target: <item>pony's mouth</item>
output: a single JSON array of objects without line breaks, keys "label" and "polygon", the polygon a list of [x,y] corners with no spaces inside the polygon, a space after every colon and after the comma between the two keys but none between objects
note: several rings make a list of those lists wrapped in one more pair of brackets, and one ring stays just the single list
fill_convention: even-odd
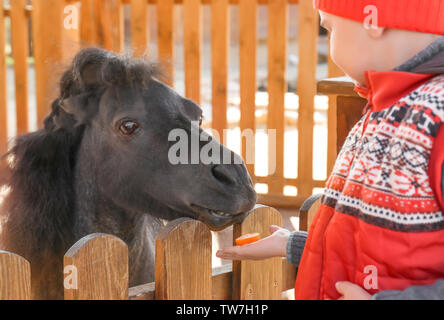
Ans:
[{"label": "pony's mouth", "polygon": [[197,215],[197,219],[205,223],[212,229],[216,231],[223,229],[228,226],[242,221],[248,213],[243,213],[235,214],[227,213],[219,210],[211,209],[192,204],[191,207]]}]

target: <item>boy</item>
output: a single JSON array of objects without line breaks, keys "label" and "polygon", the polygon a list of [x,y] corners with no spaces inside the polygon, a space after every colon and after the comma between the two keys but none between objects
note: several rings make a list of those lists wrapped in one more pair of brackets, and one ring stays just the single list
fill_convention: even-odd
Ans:
[{"label": "boy", "polygon": [[355,81],[357,92],[369,101],[362,118],[351,131],[339,155],[322,197],[322,202],[308,234],[301,232],[293,232],[274,226],[269,227],[272,235],[253,244],[221,250],[216,255],[226,259],[263,259],[274,256],[285,256],[299,268],[295,288],[295,299],[444,299],[444,211],[443,196],[444,186],[444,53],[444,0],[315,0],[315,7],[319,10],[322,24],[330,33],[331,56],[338,66]]}]

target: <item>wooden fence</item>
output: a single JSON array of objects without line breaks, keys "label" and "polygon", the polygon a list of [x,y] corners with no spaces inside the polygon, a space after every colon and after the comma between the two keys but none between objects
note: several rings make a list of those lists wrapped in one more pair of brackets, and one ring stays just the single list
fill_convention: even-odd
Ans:
[{"label": "wooden fence", "polygon": [[[323,188],[325,181],[313,180],[313,154],[314,98],[316,94],[316,70],[318,53],[317,49],[319,25],[317,12],[313,8],[313,0],[105,0],[33,0],[29,6],[26,0],[12,0],[9,8],[4,8],[4,0],[0,2],[0,34],[0,154],[7,149],[7,106],[5,50],[6,37],[5,20],[10,19],[12,55],[14,63],[17,134],[28,133],[28,56],[33,52],[36,84],[37,123],[41,127],[44,118],[48,114],[51,100],[57,95],[58,68],[67,63],[79,48],[94,45],[118,52],[123,50],[124,40],[123,8],[130,7],[131,17],[130,31],[132,47],[135,55],[140,55],[149,47],[147,5],[156,5],[158,20],[158,58],[163,61],[172,61],[174,56],[174,35],[176,28],[173,13],[175,6],[182,6],[184,14],[183,29],[184,36],[185,86],[185,95],[199,103],[201,99],[202,23],[202,5],[211,5],[211,26],[212,68],[212,128],[221,133],[227,126],[229,29],[229,6],[239,6],[240,110],[239,130],[256,129],[255,102],[257,75],[256,69],[257,55],[257,14],[259,5],[268,6],[268,83],[267,87],[269,98],[267,128],[276,130],[276,153],[269,152],[269,158],[275,157],[276,171],[268,176],[256,176],[254,163],[247,166],[254,183],[268,184],[268,193],[260,195],[260,202],[274,206],[300,206],[303,200],[312,194],[313,188]],[[299,18],[298,26],[299,56],[297,90],[299,98],[298,121],[298,167],[297,178],[284,178],[284,144],[285,118],[284,97],[287,90],[288,12],[290,4],[298,4]],[[68,16],[73,5],[79,5],[79,28],[71,28]],[[331,168],[336,154],[336,147],[329,144],[328,168]],[[297,196],[289,197],[284,195],[284,186],[297,187]],[[334,141],[334,119],[329,117],[329,141]],[[242,156],[255,150],[254,142],[248,145],[243,143]],[[174,67],[171,63],[167,69],[172,78],[169,85],[173,85]],[[330,63],[330,70],[337,70]],[[32,39],[32,51],[28,46]]]},{"label": "wooden fence", "polygon": [[[64,257],[64,282],[66,300],[93,299],[154,299],[159,300],[182,299],[252,300],[261,299],[281,299],[283,290],[293,289],[297,270],[283,258],[275,258],[259,261],[238,261],[212,269],[211,258],[212,239],[210,230],[201,222],[185,218],[181,218],[168,223],[158,235],[156,239],[156,251],[155,282],[128,288],[128,249],[126,244],[116,237],[105,234],[91,234],[81,239],[68,250]],[[0,251],[0,299],[29,299],[31,295],[30,274],[30,265],[25,259],[12,253]],[[250,232],[259,232],[262,237],[269,236],[269,224],[282,225],[282,216],[274,208],[258,205],[242,223],[234,226],[233,237]]]}]

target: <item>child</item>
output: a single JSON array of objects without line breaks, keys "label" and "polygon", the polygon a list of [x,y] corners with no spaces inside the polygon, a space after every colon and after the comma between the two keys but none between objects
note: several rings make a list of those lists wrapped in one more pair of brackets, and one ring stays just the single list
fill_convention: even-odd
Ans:
[{"label": "child", "polygon": [[272,235],[253,244],[219,250],[216,256],[227,259],[263,259],[275,256],[285,256],[299,268],[295,288],[295,299],[444,299],[444,207],[443,202],[444,180],[444,59],[444,0],[315,0],[315,6],[320,13],[322,24],[330,33],[331,57],[355,82],[357,92],[369,100],[364,115],[351,131],[339,155],[322,197],[322,202],[307,236],[306,232],[293,232],[274,226],[269,227]]}]

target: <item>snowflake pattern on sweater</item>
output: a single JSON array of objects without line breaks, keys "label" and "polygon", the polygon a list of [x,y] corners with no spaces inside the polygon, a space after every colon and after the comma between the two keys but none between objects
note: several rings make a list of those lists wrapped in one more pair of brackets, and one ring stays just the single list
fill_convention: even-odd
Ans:
[{"label": "snowflake pattern on sweater", "polygon": [[392,106],[379,112],[368,112],[354,127],[349,134],[340,152],[322,198],[322,203],[334,208],[339,212],[354,216],[368,223],[392,230],[404,232],[422,232],[444,229],[444,217],[431,187],[428,170],[430,156],[438,130],[444,121],[444,75],[434,78],[418,88]]}]

